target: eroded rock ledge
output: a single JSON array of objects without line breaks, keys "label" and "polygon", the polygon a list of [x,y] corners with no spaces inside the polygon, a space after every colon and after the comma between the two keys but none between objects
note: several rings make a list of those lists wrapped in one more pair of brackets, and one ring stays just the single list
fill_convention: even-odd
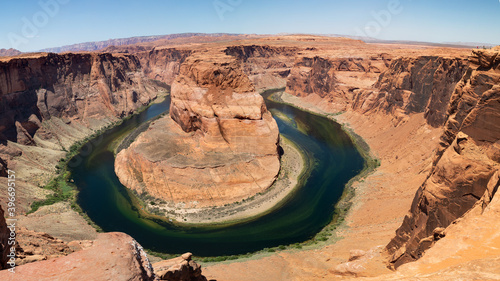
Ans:
[{"label": "eroded rock ledge", "polygon": [[263,98],[259,95],[236,59],[221,53],[212,52],[196,54],[186,59],[172,87],[172,97],[170,115],[154,122],[146,132],[142,133],[130,147],[120,152],[116,157],[115,168],[117,174],[123,184],[141,194],[145,192],[157,198],[185,207],[218,206],[242,200],[265,190],[274,182],[280,169],[279,154],[279,131],[276,123],[266,108]]}]

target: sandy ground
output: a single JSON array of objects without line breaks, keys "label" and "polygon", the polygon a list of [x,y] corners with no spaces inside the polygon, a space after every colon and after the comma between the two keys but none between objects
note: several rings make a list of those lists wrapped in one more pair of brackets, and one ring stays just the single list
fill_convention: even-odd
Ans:
[{"label": "sandy ground", "polygon": [[159,207],[163,209],[168,217],[178,222],[200,224],[208,224],[239,221],[264,214],[284,200],[293,193],[297,186],[300,175],[304,172],[306,167],[304,156],[294,143],[281,136],[281,145],[284,151],[281,161],[281,168],[277,179],[271,187],[267,191],[258,194],[244,201],[225,206],[213,208],[177,208],[165,206]]},{"label": "sandy ground", "polygon": [[[303,251],[286,251],[261,259],[227,264],[209,265],[202,270],[207,278],[220,281],[227,280],[329,280],[343,279],[349,276],[375,276],[390,272],[385,266],[382,248],[391,240],[409,208],[415,192],[424,180],[431,165],[431,160],[434,152],[431,148],[436,147],[442,131],[427,125],[422,114],[411,115],[405,124],[394,127],[392,117],[380,114],[373,114],[369,117],[356,112],[347,112],[340,115],[330,117],[350,128],[367,142],[371,149],[371,153],[381,160],[381,166],[365,178],[353,184],[355,191],[354,204],[347,216],[344,225],[337,230],[337,235],[344,238],[320,249]],[[282,98],[287,102],[311,111],[323,114],[332,113],[318,97],[298,98],[285,94]],[[351,251],[359,249],[365,251],[372,250],[372,258],[354,268],[340,268],[339,265],[348,261]]]}]

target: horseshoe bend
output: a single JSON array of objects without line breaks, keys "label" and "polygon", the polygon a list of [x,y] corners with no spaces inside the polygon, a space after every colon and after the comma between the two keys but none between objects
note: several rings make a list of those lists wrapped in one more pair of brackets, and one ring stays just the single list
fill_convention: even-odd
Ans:
[{"label": "horseshoe bend", "polygon": [[115,170],[123,185],[142,193],[146,193],[174,204],[178,203],[194,207],[219,206],[236,202],[264,191],[274,182],[280,169],[279,140],[278,126],[267,109],[262,97],[258,92],[235,58],[222,54],[192,55],[184,61],[179,74],[172,85],[171,96],[170,114],[153,123],[146,132],[142,133],[130,147],[120,152],[116,157]]},{"label": "horseshoe bend", "polygon": [[[357,280],[414,280],[420,278],[431,280],[500,280],[500,196],[500,47],[470,48],[429,43],[383,42],[367,43],[356,39],[311,35],[286,35],[184,34],[119,41],[82,44],[65,53],[23,53],[3,49],[0,65],[0,265],[0,280]],[[176,251],[162,254],[160,245],[170,245]],[[218,251],[232,253],[213,258]],[[169,259],[163,254],[176,254],[177,258]],[[15,275],[8,272],[14,263]]]}]

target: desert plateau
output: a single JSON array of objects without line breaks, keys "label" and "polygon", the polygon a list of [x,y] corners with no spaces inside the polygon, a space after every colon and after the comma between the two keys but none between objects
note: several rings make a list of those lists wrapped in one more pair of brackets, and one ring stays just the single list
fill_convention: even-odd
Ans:
[{"label": "desert plateau", "polygon": [[[12,3],[12,15],[6,18],[6,41],[0,41],[0,272],[0,280],[169,280],[173,281],[362,280],[500,280],[500,106],[500,45],[494,13],[500,13],[500,4],[470,7],[462,2],[454,10],[441,3],[401,1],[374,3],[362,1],[366,8],[345,2],[305,4],[299,1],[269,3],[237,1],[155,3],[157,9],[126,2],[108,17],[117,24],[94,27],[107,17],[108,0],[92,5],[60,0],[42,1],[34,5],[34,17],[24,17],[20,34],[14,26],[21,7]],[[432,14],[445,11],[464,16],[480,10],[486,26],[472,20],[451,26]],[[342,31],[369,10],[364,31],[355,28],[357,35]],[[76,32],[65,30],[81,22],[83,14],[95,20]],[[336,20],[323,13],[327,6],[338,8]],[[148,35],[160,30],[180,30],[166,35]],[[164,5],[169,9],[168,17],[162,18]],[[426,18],[419,9],[430,11]],[[48,23],[40,24],[43,14]]]}]

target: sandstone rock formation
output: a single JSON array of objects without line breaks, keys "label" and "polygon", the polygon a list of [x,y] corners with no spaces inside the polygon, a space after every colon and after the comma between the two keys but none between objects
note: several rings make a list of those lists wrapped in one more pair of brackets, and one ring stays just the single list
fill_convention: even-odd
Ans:
[{"label": "sandstone rock formation", "polygon": [[158,279],[162,280],[177,281],[206,281],[207,279],[202,275],[201,266],[199,265],[191,259],[192,255],[191,253],[185,253],[180,257],[155,263],[152,265],[154,269],[156,275]]},{"label": "sandstone rock formation", "polygon": [[374,89],[368,90],[363,90],[371,87],[379,73],[386,70],[391,60],[391,56],[384,54],[379,54],[363,58],[354,58],[350,57],[344,58],[340,57],[319,56],[318,52],[310,51],[311,55],[301,56],[297,58],[288,78],[286,86],[286,92],[299,97],[306,97],[310,99],[317,99],[318,101],[328,101],[328,105],[338,112],[346,111],[351,108],[359,107],[359,96],[363,95],[362,101],[370,100],[369,96],[373,93]]},{"label": "sandstone rock formation", "polygon": [[155,280],[154,272],[145,252],[139,244],[128,235],[121,233],[108,233],[100,235],[91,248],[76,252],[64,257],[16,266],[14,274],[7,271],[0,271],[0,280],[35,280],[40,281],[45,280],[49,281],[64,280]]},{"label": "sandstone rock formation", "polygon": [[53,237],[46,233],[40,233],[28,230],[25,227],[21,227],[16,230],[16,265],[21,265],[33,262],[52,259],[62,257],[82,248],[79,247],[72,247],[61,240]]},{"label": "sandstone rock formation", "polygon": [[403,223],[396,233],[396,237],[388,244],[387,248],[392,255],[390,262],[395,268],[407,262],[420,258],[425,251],[444,235],[444,229],[467,212],[480,200],[484,209],[495,195],[500,184],[498,176],[500,168],[500,124],[500,61],[497,57],[500,49],[489,51],[476,51],[470,58],[471,65],[451,96],[444,133],[441,139],[441,147],[437,152],[431,172],[429,177],[417,192],[409,213],[405,218]]},{"label": "sandstone rock formation", "polygon": [[[151,265],[146,254],[140,245],[129,236],[123,233],[114,233],[100,234],[96,241],[73,241],[69,243],[56,239],[45,233],[39,233],[22,228],[17,230],[16,257],[14,272],[0,271],[0,280],[148,280],[191,281],[200,281],[207,280],[202,274],[201,266],[191,259],[192,253],[186,253],[180,257],[155,263]],[[11,267],[6,265],[6,256],[11,246],[7,246],[7,238],[10,232],[3,219],[0,223],[0,251],[2,251],[2,257],[0,270]],[[0,215],[4,214],[0,206]]]},{"label": "sandstone rock formation", "polygon": [[336,86],[335,71],[331,62],[327,59],[316,56],[312,58],[306,57],[301,57],[295,64],[287,83],[287,92],[291,93],[295,93],[299,96],[312,94],[316,94],[323,98],[328,94],[334,91]]},{"label": "sandstone rock formation", "polygon": [[243,73],[239,64],[234,58],[215,52],[210,54],[203,53],[190,56],[181,67],[181,72],[172,86],[172,97],[170,115],[157,121],[127,149],[120,152],[116,157],[115,168],[117,174],[124,185],[141,193],[146,192],[154,197],[175,203],[186,203],[190,206],[205,206],[222,205],[244,199],[268,188],[274,181],[280,168],[278,151],[279,135],[277,124],[267,110],[263,99],[257,92],[247,76]]}]

